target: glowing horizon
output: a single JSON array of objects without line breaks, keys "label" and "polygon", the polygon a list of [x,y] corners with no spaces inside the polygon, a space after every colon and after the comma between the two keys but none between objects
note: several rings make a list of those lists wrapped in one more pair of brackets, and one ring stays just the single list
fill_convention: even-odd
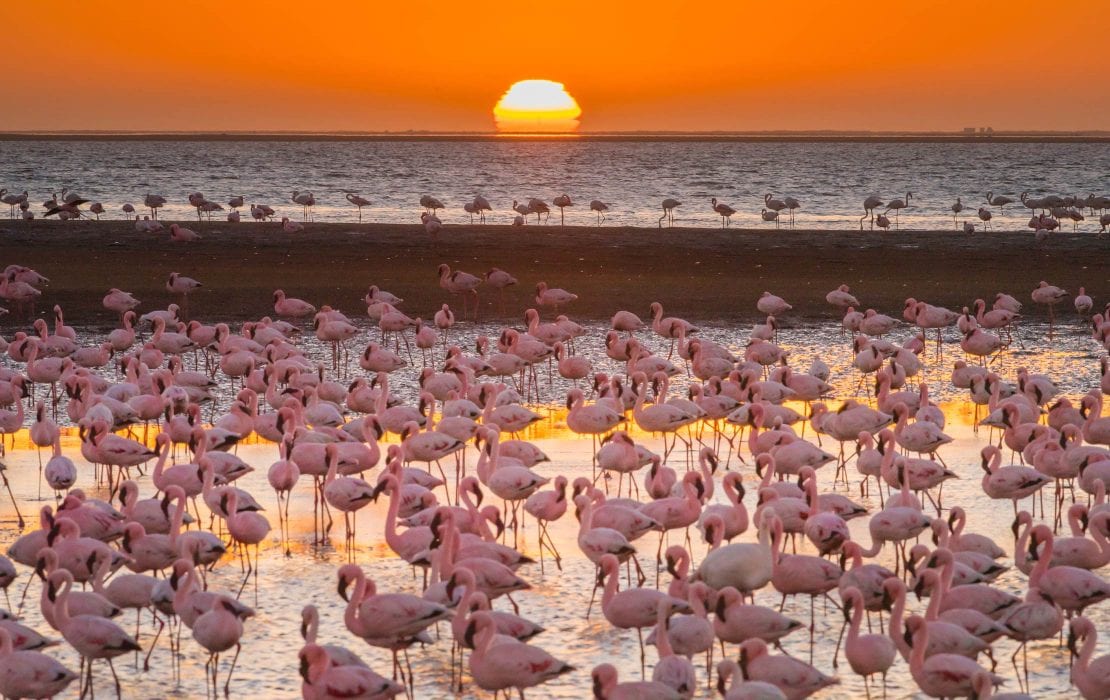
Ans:
[{"label": "glowing horizon", "polygon": [[[1097,22],[1074,22],[1066,32],[1029,32],[1029,18],[1041,12],[1034,0],[979,0],[972,9],[959,0],[897,5],[873,0],[845,3],[793,0],[775,5],[740,6],[720,0],[685,7],[659,0],[645,0],[635,6],[565,0],[557,11],[498,0],[456,3],[371,4],[345,0],[308,7],[284,0],[262,4],[198,0],[186,14],[175,4],[120,0],[107,6],[61,0],[51,7],[67,21],[52,23],[49,32],[11,31],[5,53],[21,62],[6,74],[10,108],[0,112],[0,130],[221,131],[490,131],[490,108],[512,83],[539,75],[564,83],[587,112],[589,131],[957,131],[966,127],[992,127],[997,131],[1110,130],[1110,93],[1095,89],[1072,90],[1062,102],[1049,88],[1079,72],[1083,86],[1110,69]],[[43,21],[38,3],[14,2],[4,9],[9,27],[37,27]],[[1096,0],[1080,0],[1068,14],[1095,18],[1106,9]],[[439,26],[470,27],[475,31],[437,32],[423,29],[431,16]],[[380,29],[368,43],[367,27]]]}]

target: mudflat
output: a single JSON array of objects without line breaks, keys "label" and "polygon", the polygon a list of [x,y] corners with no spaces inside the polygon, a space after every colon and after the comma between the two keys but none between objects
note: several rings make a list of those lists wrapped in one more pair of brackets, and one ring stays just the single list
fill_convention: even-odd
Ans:
[{"label": "mudflat", "polygon": [[[308,223],[303,231],[287,234],[278,223],[182,222],[203,237],[192,243],[170,243],[168,231],[140,233],[126,221],[35,221],[0,222],[0,263],[31,266],[51,279],[34,311],[39,316],[58,303],[74,323],[110,326],[118,321],[100,302],[111,286],[134,293],[145,311],[179,301],[163,287],[171,271],[194,277],[205,285],[189,298],[189,317],[244,320],[272,313],[272,292],[279,288],[319,306],[326,303],[354,317],[363,314],[363,297],[373,283],[406,299],[400,308],[410,315],[429,317],[443,302],[461,310],[461,300],[439,287],[437,269],[441,263],[480,276],[492,267],[504,268],[520,280],[506,291],[503,308],[496,289],[479,287],[481,319],[516,319],[534,302],[535,284],[541,280],[580,295],[564,312],[577,319],[603,319],[624,308],[648,319],[650,302],[660,301],[668,314],[703,320],[735,320],[759,317],[754,302],[764,290],[786,297],[800,316],[828,316],[837,312],[825,302],[826,292],[847,283],[863,305],[896,316],[909,296],[958,310],[981,296],[990,304],[996,291],[1008,291],[1024,303],[1027,315],[1045,314],[1028,297],[1041,279],[1075,293],[1082,284],[1100,307],[1110,293],[1110,240],[1088,233],[1056,233],[1038,244],[1030,231],[964,234],[948,231],[845,231],[529,226],[447,226],[434,238],[421,225]],[[1,323],[10,328],[27,323],[14,309]]]}]

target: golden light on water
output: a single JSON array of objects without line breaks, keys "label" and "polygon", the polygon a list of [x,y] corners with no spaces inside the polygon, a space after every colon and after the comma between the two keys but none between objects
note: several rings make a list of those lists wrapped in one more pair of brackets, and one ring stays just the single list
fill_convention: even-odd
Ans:
[{"label": "golden light on water", "polygon": [[574,97],[570,95],[563,84],[549,80],[531,79],[516,82],[502,96],[492,111],[499,131],[518,132],[549,132],[562,133],[576,131],[582,111]]}]

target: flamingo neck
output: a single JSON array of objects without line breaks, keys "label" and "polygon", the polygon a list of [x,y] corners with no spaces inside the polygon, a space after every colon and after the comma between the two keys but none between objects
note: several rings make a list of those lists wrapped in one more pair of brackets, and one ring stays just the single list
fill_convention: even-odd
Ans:
[{"label": "flamingo neck", "polygon": [[904,638],[903,621],[906,594],[904,589],[900,589],[892,607],[888,630],[889,635],[894,642],[900,653],[904,658],[909,658],[911,653],[911,648]]},{"label": "flamingo neck", "polygon": [[1039,588],[1039,584],[1040,580],[1049,567],[1053,552],[1053,538],[1050,537],[1043,542],[1043,547],[1038,553],[1038,557],[1033,569],[1029,574],[1028,585],[1029,589]]},{"label": "flamingo neck", "polygon": [[859,637],[864,609],[861,597],[859,600],[854,600],[851,620],[848,632],[848,639],[850,643]]},{"label": "flamingo neck", "polygon": [[607,607],[617,593],[619,570],[615,567],[614,570],[606,573],[605,585],[603,593],[603,607]]},{"label": "flamingo neck", "polygon": [[659,616],[656,627],[656,644],[659,657],[661,659],[674,656],[674,652],[670,642],[668,630],[669,626],[670,616],[669,611]]},{"label": "flamingo neck", "polygon": [[53,609],[54,623],[59,630],[64,629],[68,624],[70,620],[69,605],[69,596],[72,584],[72,579],[65,579],[62,585],[62,589],[56,596]]},{"label": "flamingo neck", "polygon": [[355,587],[347,603],[344,615],[344,619],[348,629],[354,631],[360,624],[359,607],[366,594],[367,586],[367,582],[365,576],[360,570],[355,582]]},{"label": "flamingo neck", "polygon": [[394,479],[393,483],[393,487],[390,493],[390,499],[386,517],[385,528],[385,537],[390,547],[395,551],[399,551],[399,541],[396,522],[400,503],[400,489],[399,482]]},{"label": "flamingo neck", "polygon": [[1085,637],[1074,670],[1084,674],[1088,672],[1089,666],[1097,646],[1097,633],[1092,628]]},{"label": "flamingo neck", "polygon": [[183,521],[185,509],[185,496],[183,495],[175,499],[175,507],[170,529],[169,536],[171,545],[175,545],[179,536]]}]

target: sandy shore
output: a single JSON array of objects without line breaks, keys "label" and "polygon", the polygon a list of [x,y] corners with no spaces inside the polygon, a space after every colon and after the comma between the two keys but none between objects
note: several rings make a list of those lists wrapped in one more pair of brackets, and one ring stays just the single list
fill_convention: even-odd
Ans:
[{"label": "sandy shore", "polygon": [[[577,318],[605,318],[623,307],[646,317],[651,301],[662,301],[667,313],[708,320],[744,320],[756,317],[755,300],[766,289],[786,297],[800,315],[832,315],[824,294],[845,282],[864,304],[895,315],[910,295],[957,309],[1002,289],[1016,295],[1031,315],[1042,314],[1029,300],[1029,292],[1042,278],[1074,292],[1083,284],[1099,304],[1110,295],[1110,242],[1090,234],[1056,233],[1046,246],[1036,244],[1031,233],[859,232],[563,227],[447,226],[435,241],[418,225],[310,223],[302,233],[285,234],[278,223],[185,223],[204,237],[194,244],[170,244],[167,233],[138,234],[129,222],[0,221],[0,261],[31,266],[52,279],[35,311],[41,315],[57,302],[72,323],[112,325],[116,319],[100,305],[108,287],[125,288],[143,301],[141,311],[162,307],[174,300],[162,285],[171,270],[197,278],[206,286],[190,299],[190,315],[202,318],[247,319],[271,312],[271,292],[277,288],[319,304],[330,304],[353,315],[362,313],[362,297],[371,283],[405,297],[404,311],[427,317],[443,302],[460,303],[437,286],[436,268],[442,262],[478,275],[494,265],[511,271],[522,283],[507,293],[505,310],[512,318],[532,303],[535,282],[543,280],[581,295],[566,311]],[[498,317],[496,292],[482,288],[482,317]],[[7,329],[25,324],[12,314],[1,321]]]}]

